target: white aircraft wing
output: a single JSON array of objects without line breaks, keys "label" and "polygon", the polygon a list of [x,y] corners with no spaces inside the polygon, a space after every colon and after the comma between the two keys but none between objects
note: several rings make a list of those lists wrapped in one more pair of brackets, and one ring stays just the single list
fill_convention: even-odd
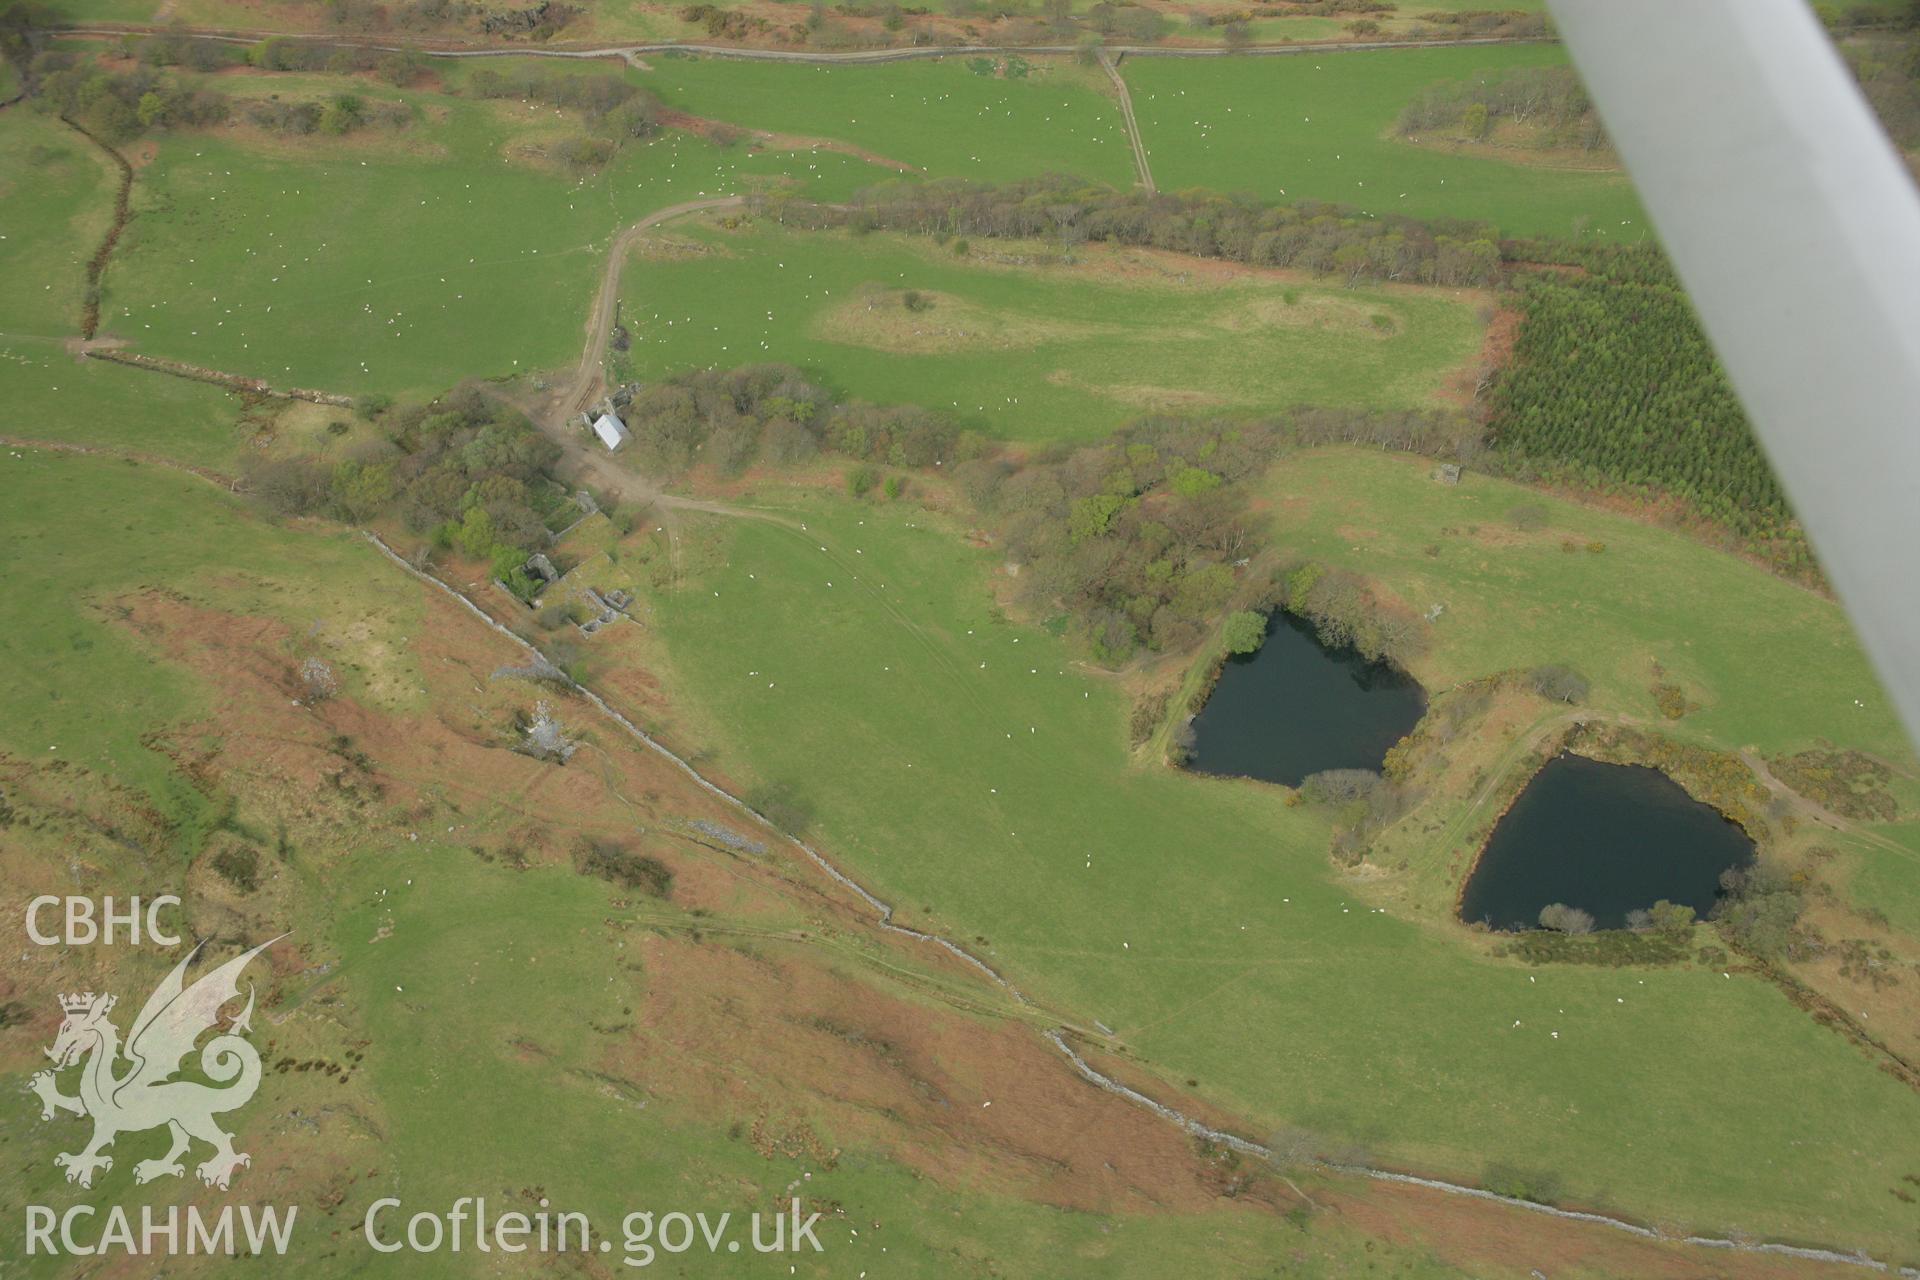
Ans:
[{"label": "white aircraft wing", "polygon": [[1803,0],[1549,0],[1554,17],[1784,488],[1912,737],[1920,743],[1920,327],[1920,194],[1836,51]]}]

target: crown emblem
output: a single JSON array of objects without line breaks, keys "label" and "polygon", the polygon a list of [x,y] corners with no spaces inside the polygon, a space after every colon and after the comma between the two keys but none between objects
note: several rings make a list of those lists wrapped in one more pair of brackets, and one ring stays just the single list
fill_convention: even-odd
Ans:
[{"label": "crown emblem", "polygon": [[[89,1189],[99,1173],[113,1168],[113,1157],[104,1152],[118,1136],[167,1127],[174,1143],[164,1156],[138,1162],[131,1173],[137,1185],[165,1176],[184,1177],[186,1166],[181,1160],[195,1140],[214,1146],[213,1156],[197,1165],[198,1178],[208,1186],[228,1190],[236,1171],[251,1164],[214,1117],[243,1106],[253,1097],[263,1074],[259,1051],[246,1039],[255,1007],[255,991],[241,989],[241,975],[250,962],[281,939],[277,938],[239,954],[186,985],[185,974],[202,947],[191,950],[156,987],[122,1046],[119,1030],[108,1018],[118,999],[105,991],[57,994],[64,1017],[53,1044],[42,1051],[52,1065],[32,1075],[28,1089],[38,1097],[43,1121],[63,1111],[93,1120],[93,1137],[82,1149],[54,1157],[71,1183]],[[84,1063],[76,1096],[60,1092],[56,1076]],[[245,993],[245,1009],[222,1031],[221,1009]],[[197,1060],[196,1081],[173,1078]]]}]

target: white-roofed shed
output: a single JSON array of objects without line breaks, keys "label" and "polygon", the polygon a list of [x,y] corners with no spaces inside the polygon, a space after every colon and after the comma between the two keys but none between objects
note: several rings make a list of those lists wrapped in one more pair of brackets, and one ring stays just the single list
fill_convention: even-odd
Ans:
[{"label": "white-roofed shed", "polygon": [[611,413],[603,413],[593,423],[594,432],[609,450],[616,450],[630,439],[630,432],[620,418]]}]

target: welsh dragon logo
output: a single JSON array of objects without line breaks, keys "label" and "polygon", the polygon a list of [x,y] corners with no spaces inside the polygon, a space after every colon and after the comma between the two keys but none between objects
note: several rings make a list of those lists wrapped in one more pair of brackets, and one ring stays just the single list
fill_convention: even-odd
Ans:
[{"label": "welsh dragon logo", "polygon": [[[238,980],[247,963],[280,939],[276,938],[234,958],[186,986],[183,975],[205,943],[195,947],[156,988],[133,1023],[123,1047],[117,1027],[109,1019],[117,997],[89,992],[59,997],[65,1016],[52,1047],[44,1051],[55,1065],[34,1075],[29,1086],[41,1101],[43,1121],[62,1111],[94,1119],[92,1140],[80,1151],[54,1157],[69,1181],[89,1188],[97,1171],[110,1170],[114,1161],[104,1151],[118,1135],[167,1126],[172,1142],[164,1157],[139,1161],[133,1169],[137,1183],[185,1173],[181,1160],[196,1139],[214,1147],[213,1154],[196,1168],[202,1182],[224,1190],[249,1156],[236,1150],[214,1117],[245,1105],[255,1094],[262,1075],[259,1054],[246,1039],[254,1007],[254,991],[249,983],[246,1006],[226,1031],[216,1035],[199,1051],[199,1069],[214,1085],[175,1078],[201,1035],[216,1026],[221,1008],[239,995]],[[60,1094],[55,1075],[84,1059],[77,1096]]]}]

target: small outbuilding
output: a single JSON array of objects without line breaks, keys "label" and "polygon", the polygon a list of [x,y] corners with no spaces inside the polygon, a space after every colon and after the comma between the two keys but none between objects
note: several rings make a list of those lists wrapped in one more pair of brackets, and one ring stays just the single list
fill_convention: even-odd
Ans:
[{"label": "small outbuilding", "polygon": [[535,553],[529,557],[522,569],[532,578],[538,579],[544,586],[558,581],[561,576],[548,557],[541,553]]},{"label": "small outbuilding", "polygon": [[616,450],[630,439],[630,433],[624,423],[613,413],[603,413],[593,423],[593,430],[604,445],[610,450]]}]

